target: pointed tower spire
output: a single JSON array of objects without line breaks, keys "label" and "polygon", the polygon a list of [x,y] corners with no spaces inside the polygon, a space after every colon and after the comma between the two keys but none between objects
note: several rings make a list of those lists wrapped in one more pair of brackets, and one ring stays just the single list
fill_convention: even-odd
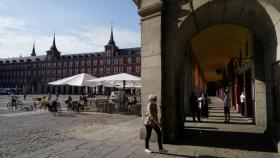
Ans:
[{"label": "pointed tower spire", "polygon": [[51,50],[56,51],[57,51],[55,39],[55,31],[54,29],[54,34],[53,43],[51,47]]},{"label": "pointed tower spire", "polygon": [[48,60],[58,59],[59,58],[61,53],[59,52],[56,46],[56,44],[55,39],[56,41],[55,36],[55,31],[54,29],[54,34],[53,43],[50,49],[51,50],[45,51],[47,52],[47,56]]},{"label": "pointed tower spire", "polygon": [[36,56],[35,47],[35,39],[33,43],[33,47],[32,51],[31,56]]},{"label": "pointed tower spire", "polygon": [[113,23],[111,21],[111,32],[110,39],[108,44],[116,45],[115,44],[115,42],[113,36]]}]

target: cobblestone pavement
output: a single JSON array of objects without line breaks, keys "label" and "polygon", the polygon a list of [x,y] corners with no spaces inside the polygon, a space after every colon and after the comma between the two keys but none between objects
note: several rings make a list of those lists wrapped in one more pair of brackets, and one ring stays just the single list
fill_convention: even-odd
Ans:
[{"label": "cobblestone pavement", "polygon": [[74,139],[79,133],[75,131],[86,131],[89,127],[94,133],[102,129],[106,129],[111,126],[123,122],[136,118],[136,116],[120,115],[115,114],[115,115],[95,113],[84,113],[73,115],[63,112],[62,116],[52,116],[49,112],[45,111],[34,111],[30,112],[21,112],[5,114],[0,114],[0,157],[13,157],[17,156],[20,157],[24,154],[34,152],[40,149],[45,148],[58,143],[68,141]]},{"label": "cobblestone pavement", "polygon": [[176,145],[164,144],[164,147],[170,152],[163,154],[158,153],[157,144],[151,143],[151,148],[154,152],[151,154],[144,153],[144,141],[139,139],[139,131],[141,127],[141,117],[115,114],[107,114],[88,112],[77,115],[70,115],[64,112],[62,116],[54,116],[45,111],[21,112],[0,113],[0,157],[35,158],[43,158],[47,157],[56,158],[93,158],[97,157],[122,158],[126,157],[135,158],[146,158],[182,157],[193,158],[197,157],[202,158],[221,158],[225,157],[234,158],[275,158],[280,158],[279,154],[274,152],[263,142],[263,138],[259,135],[261,130],[250,124],[251,119],[241,118],[239,120],[238,114],[233,112],[233,116],[236,120],[232,120],[232,124],[224,124],[219,112],[220,107],[220,103],[217,99],[212,105],[212,107],[209,119],[203,119],[203,123],[186,122],[186,131],[181,143]]}]

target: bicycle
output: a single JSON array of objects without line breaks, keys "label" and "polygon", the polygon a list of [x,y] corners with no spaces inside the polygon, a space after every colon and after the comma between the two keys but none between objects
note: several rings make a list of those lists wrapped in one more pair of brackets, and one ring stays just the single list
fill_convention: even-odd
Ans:
[{"label": "bicycle", "polygon": [[78,113],[82,110],[84,110],[84,106],[78,101],[67,101],[65,102],[67,105],[67,109],[69,112]]},{"label": "bicycle", "polygon": [[61,107],[61,103],[57,101],[53,100],[51,104],[48,103],[47,106],[49,111],[54,115],[61,115],[62,111]]},{"label": "bicycle", "polygon": [[11,101],[7,103],[7,108],[9,109],[13,109],[14,106],[15,108],[16,109],[21,108],[23,105],[23,103],[20,99],[19,101],[19,97],[14,97],[16,98],[12,98],[10,99]]}]

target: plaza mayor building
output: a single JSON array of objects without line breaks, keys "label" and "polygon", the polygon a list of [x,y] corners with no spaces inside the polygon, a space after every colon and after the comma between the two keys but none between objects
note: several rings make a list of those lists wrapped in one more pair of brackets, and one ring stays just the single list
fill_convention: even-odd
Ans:
[{"label": "plaza mayor building", "polygon": [[61,94],[77,94],[81,91],[79,87],[62,86],[56,87],[48,85],[48,83],[57,80],[82,73],[86,73],[97,77],[101,77],[121,73],[126,73],[138,76],[141,74],[141,66],[140,47],[119,49],[115,43],[113,35],[113,31],[112,29],[109,41],[104,47],[105,48],[104,52],[99,52],[72,54],[63,55],[56,47],[55,34],[51,48],[46,53],[46,55],[37,56],[34,43],[31,56],[25,57],[4,58],[0,59],[0,88],[18,88],[29,93],[39,93],[58,92]]}]

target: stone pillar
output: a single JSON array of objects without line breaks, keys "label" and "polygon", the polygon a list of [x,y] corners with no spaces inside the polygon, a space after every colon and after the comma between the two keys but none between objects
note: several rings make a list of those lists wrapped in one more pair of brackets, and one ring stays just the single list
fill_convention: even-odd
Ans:
[{"label": "stone pillar", "polygon": [[66,86],[66,93],[64,94],[70,94],[69,91],[69,86]]},{"label": "stone pillar", "polygon": [[[141,63],[142,61],[141,68],[141,88],[142,114],[142,118],[145,114],[146,110],[146,106],[148,103],[148,98],[149,94],[157,95],[158,101],[157,99],[158,111],[159,111],[158,116],[161,122],[161,107],[162,103],[161,98],[161,86],[162,82],[161,80],[162,76],[161,71],[162,71],[161,66],[161,57],[162,53],[161,44],[162,39],[161,32],[161,24],[162,26],[161,18],[162,0],[142,0],[141,6],[139,10],[139,14],[141,17]],[[140,138],[144,138],[146,133],[143,125],[140,132]],[[156,139],[152,135],[152,140]]]},{"label": "stone pillar", "polygon": [[73,85],[71,89],[72,89],[72,94],[75,94],[75,87]]}]

